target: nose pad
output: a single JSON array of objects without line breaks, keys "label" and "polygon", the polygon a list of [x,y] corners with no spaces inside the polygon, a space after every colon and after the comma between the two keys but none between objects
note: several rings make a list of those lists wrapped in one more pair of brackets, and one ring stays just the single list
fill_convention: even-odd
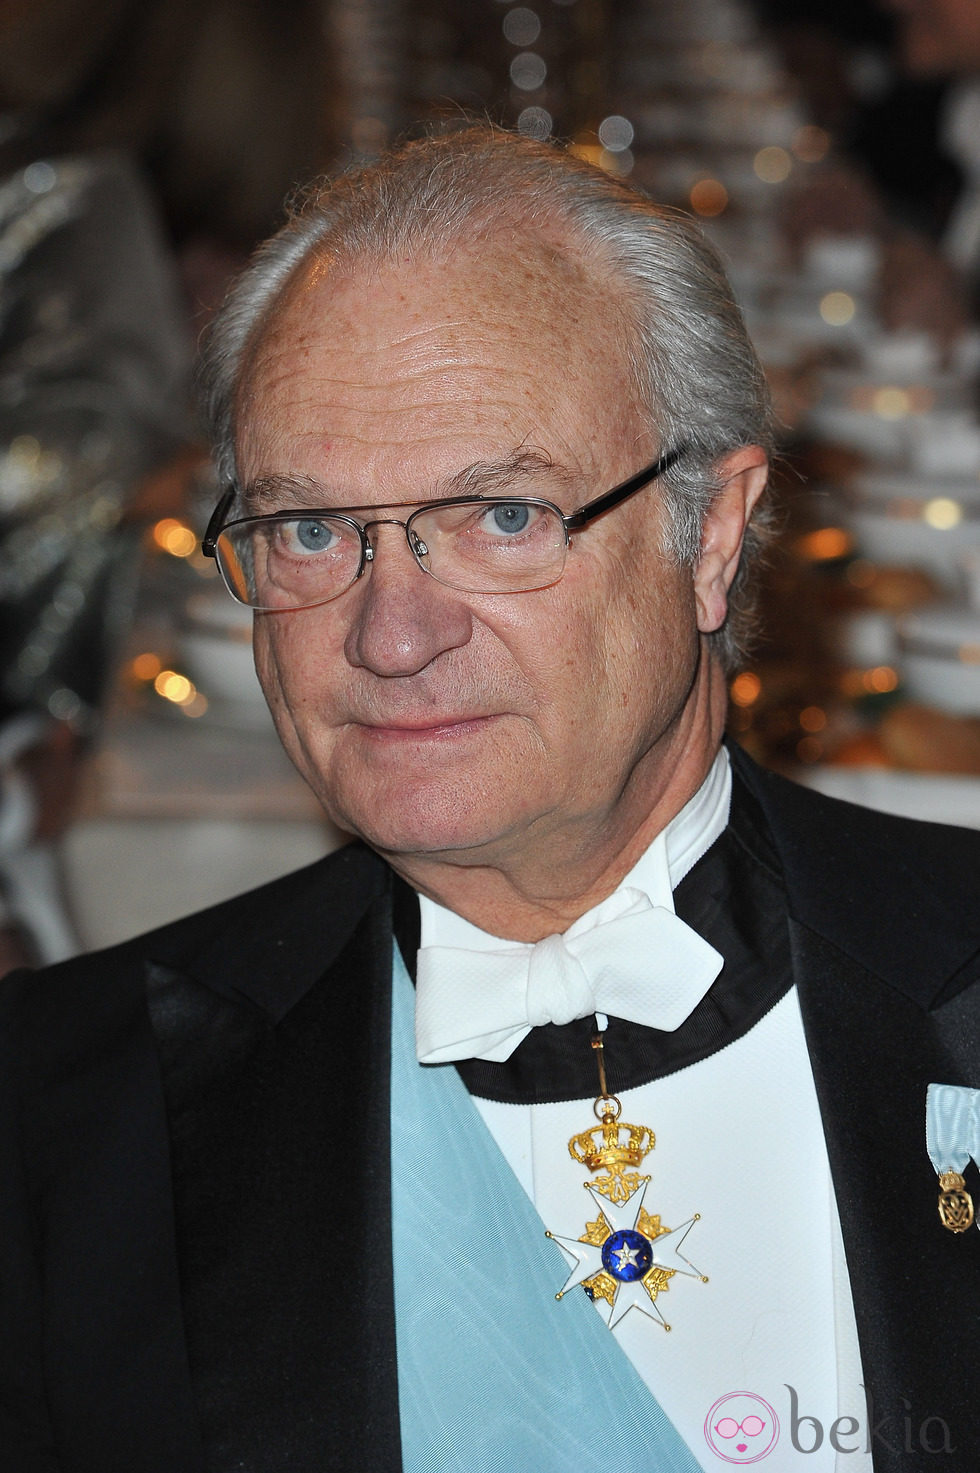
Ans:
[{"label": "nose pad", "polygon": [[405,532],[409,547],[413,554],[417,558],[428,553],[428,549],[415,532],[403,521],[391,518],[373,520],[364,524],[365,563],[372,563],[376,560],[377,542],[377,528],[384,526],[399,527]]}]

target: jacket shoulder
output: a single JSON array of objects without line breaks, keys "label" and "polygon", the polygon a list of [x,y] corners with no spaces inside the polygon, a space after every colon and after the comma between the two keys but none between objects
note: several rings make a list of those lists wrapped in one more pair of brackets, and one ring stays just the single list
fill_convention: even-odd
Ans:
[{"label": "jacket shoulder", "polygon": [[826,796],[757,766],[744,752],[732,748],[733,769],[760,805],[783,870],[790,910],[794,917],[837,943],[868,968],[915,995],[935,997],[954,984],[968,985],[980,964],[980,831],[902,818]]},{"label": "jacket shoulder", "polygon": [[42,1028],[68,1014],[76,1019],[87,1011],[105,1019],[105,1011],[130,1006],[136,997],[142,1002],[147,964],[193,974],[209,970],[200,960],[222,950],[248,970],[261,970],[268,950],[277,968],[288,967],[309,940],[312,929],[320,939],[344,932],[387,883],[389,872],[383,862],[363,845],[354,842],[305,867],[222,902],[106,948],[89,952],[38,970],[14,972],[0,982],[0,1028],[27,1007]]}]

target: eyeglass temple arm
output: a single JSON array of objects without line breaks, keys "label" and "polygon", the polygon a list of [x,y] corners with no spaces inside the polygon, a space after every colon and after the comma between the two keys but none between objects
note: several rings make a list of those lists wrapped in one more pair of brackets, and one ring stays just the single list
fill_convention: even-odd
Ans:
[{"label": "eyeglass temple arm", "polygon": [[681,445],[663,455],[659,460],[595,500],[588,503],[562,519],[568,532],[586,525],[602,514],[618,505],[636,492],[668,471],[686,451],[687,446]]},{"label": "eyeglass temple arm", "polygon": [[232,483],[224,491],[209,520],[202,542],[202,551],[204,555],[212,558],[216,557],[216,544],[236,495],[236,486]]}]

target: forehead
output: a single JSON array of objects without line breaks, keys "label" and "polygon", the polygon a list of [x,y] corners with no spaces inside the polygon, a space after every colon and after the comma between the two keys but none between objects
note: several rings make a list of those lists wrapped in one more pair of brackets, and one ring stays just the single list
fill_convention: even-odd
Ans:
[{"label": "forehead", "polygon": [[455,474],[469,460],[533,448],[574,471],[594,468],[623,437],[637,439],[644,418],[632,386],[627,348],[629,323],[624,290],[610,274],[565,246],[515,235],[482,241],[443,259],[406,259],[345,269],[328,260],[313,261],[292,281],[252,355],[239,403],[240,455],[242,477],[291,472],[335,479],[340,487],[369,474],[380,491],[411,490],[411,478]]}]

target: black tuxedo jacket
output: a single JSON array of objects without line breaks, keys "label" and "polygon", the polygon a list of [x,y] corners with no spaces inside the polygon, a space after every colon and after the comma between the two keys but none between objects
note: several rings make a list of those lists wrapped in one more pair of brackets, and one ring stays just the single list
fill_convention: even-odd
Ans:
[{"label": "black tuxedo jacket", "polygon": [[[411,928],[412,897],[374,854],[356,844],[298,874],[114,949],[11,980],[0,990],[0,1466],[8,1473],[268,1473],[400,1469],[389,1218],[389,1000],[392,936]],[[936,1215],[937,1181],[924,1149],[925,1087],[934,1081],[980,1086],[980,925],[976,900],[980,835],[910,823],[823,798],[761,771],[734,752],[737,791],[765,838],[765,862],[781,914],[770,915],[798,989],[840,1212],[873,1420],[875,1470],[898,1473],[933,1465],[918,1439],[956,1447],[935,1465],[971,1473],[980,1467],[980,1233],[949,1234]],[[792,1210],[773,1182],[773,1211]]]}]

